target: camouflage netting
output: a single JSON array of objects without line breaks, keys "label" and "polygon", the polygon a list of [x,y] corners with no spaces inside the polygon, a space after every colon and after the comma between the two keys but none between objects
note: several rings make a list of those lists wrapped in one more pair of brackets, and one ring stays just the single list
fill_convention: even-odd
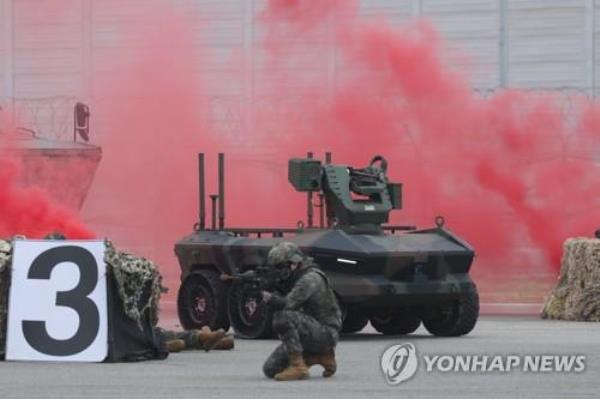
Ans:
[{"label": "camouflage netting", "polygon": [[[125,252],[117,251],[110,240],[105,240],[106,251],[105,254],[105,261],[113,275],[117,284],[119,295],[122,301],[125,312],[127,316],[138,323],[141,329],[141,320],[145,310],[149,311],[153,325],[158,324],[158,310],[161,293],[166,292],[166,290],[162,285],[162,277],[159,272],[157,266],[152,262],[144,258],[135,256]],[[150,291],[147,301],[142,302],[143,293],[148,292],[148,288]]]},{"label": "camouflage netting", "polygon": [[2,240],[0,240],[0,358],[3,358],[5,347],[6,331],[8,308],[8,290],[10,278],[10,266],[12,255],[12,246],[10,242]]},{"label": "camouflage netting", "polygon": [[544,305],[541,315],[542,318],[569,320],[592,321],[600,321],[600,239],[582,238],[571,238],[564,243],[560,277],[558,283]]},{"label": "camouflage netting", "polygon": [[[147,309],[150,313],[150,317],[155,326],[158,321],[158,310],[161,293],[166,291],[162,284],[162,278],[156,265],[149,260],[116,250],[110,240],[105,240],[106,249],[105,256],[105,261],[108,267],[108,271],[114,278],[127,316],[138,323],[141,330],[142,326],[142,316]],[[7,315],[8,311],[8,290],[10,279],[10,268],[12,253],[12,246],[11,241],[0,240],[0,359],[3,356],[5,345]],[[143,292],[149,293],[147,301],[142,301]]]}]

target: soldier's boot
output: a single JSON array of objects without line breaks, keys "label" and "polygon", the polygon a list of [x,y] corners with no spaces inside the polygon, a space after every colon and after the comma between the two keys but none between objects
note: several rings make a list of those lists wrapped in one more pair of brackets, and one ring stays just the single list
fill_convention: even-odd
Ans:
[{"label": "soldier's boot", "polygon": [[212,349],[215,350],[230,350],[234,348],[234,340],[233,336],[227,335],[226,335],[216,343]]},{"label": "soldier's boot", "polygon": [[337,365],[334,351],[335,350],[331,349],[321,354],[310,354],[304,356],[304,360],[308,368],[314,365],[321,365],[324,369],[322,375],[327,378],[332,376],[337,370]]},{"label": "soldier's boot", "polygon": [[166,341],[166,345],[168,352],[172,353],[175,352],[179,352],[185,349],[186,347],[185,341],[181,339],[173,339],[175,340],[170,340]]},{"label": "soldier's boot", "polygon": [[225,335],[225,330],[221,329],[212,332],[208,326],[204,326],[197,334],[198,338],[199,347],[207,351],[211,350]]},{"label": "soldier's boot", "polygon": [[309,378],[309,373],[308,368],[304,361],[302,353],[298,352],[296,353],[291,353],[289,356],[289,366],[281,372],[276,374],[274,378],[278,381],[283,381],[300,380]]}]

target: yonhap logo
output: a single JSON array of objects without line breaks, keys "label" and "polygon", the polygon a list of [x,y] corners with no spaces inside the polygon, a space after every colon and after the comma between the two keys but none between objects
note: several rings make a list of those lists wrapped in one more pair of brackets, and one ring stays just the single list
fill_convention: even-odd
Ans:
[{"label": "yonhap logo", "polygon": [[457,373],[478,374],[483,373],[506,374],[513,372],[518,372],[526,374],[569,373],[581,373],[586,371],[586,364],[587,356],[583,354],[571,354],[565,353],[545,354],[487,354],[483,353],[471,354],[434,354],[422,353],[418,355],[415,346],[409,342],[390,346],[384,351],[380,359],[381,366],[386,382],[390,385],[397,385],[410,379],[416,374],[420,361],[424,362],[420,371],[427,374],[434,373]]},{"label": "yonhap logo", "polygon": [[415,346],[410,343],[405,343],[403,344],[393,345],[384,352],[381,358],[381,368],[388,384],[392,385],[396,385],[411,378],[416,373],[418,366],[418,360]]}]

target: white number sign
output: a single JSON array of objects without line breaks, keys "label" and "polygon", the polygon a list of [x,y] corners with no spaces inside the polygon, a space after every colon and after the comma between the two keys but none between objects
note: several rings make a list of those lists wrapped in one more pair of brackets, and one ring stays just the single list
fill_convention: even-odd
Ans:
[{"label": "white number sign", "polygon": [[12,278],[9,296],[9,305],[6,360],[76,361],[99,362],[104,360],[108,353],[107,334],[107,305],[106,266],[104,262],[104,243],[100,241],[40,241],[16,240],[12,265]]}]

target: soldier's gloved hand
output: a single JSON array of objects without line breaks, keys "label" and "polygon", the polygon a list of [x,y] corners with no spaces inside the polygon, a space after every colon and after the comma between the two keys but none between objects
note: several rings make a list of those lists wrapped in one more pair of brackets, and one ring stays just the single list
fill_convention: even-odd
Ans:
[{"label": "soldier's gloved hand", "polygon": [[271,292],[265,291],[263,291],[261,292],[262,296],[262,300],[264,303],[268,303],[271,299],[273,294]]}]

